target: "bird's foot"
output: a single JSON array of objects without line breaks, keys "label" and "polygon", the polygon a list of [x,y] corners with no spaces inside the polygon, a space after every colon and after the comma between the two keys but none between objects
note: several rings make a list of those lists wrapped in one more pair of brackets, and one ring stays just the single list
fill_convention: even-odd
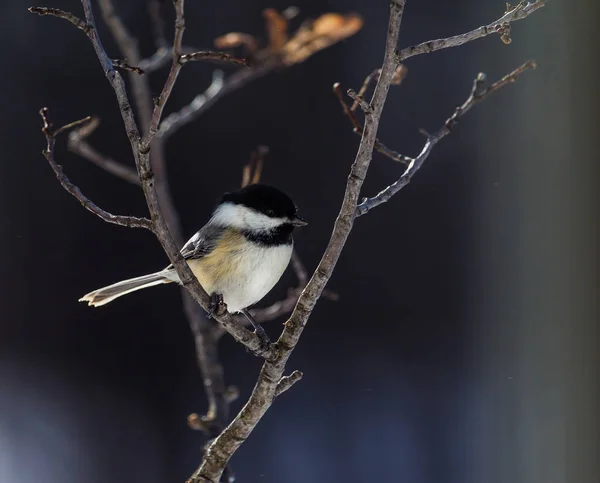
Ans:
[{"label": "bird's foot", "polygon": [[224,315],[227,311],[227,307],[223,299],[223,294],[214,293],[210,295],[210,300],[207,315],[209,319],[215,315],[219,316]]},{"label": "bird's foot", "polygon": [[257,357],[261,357],[263,353],[267,352],[270,348],[271,342],[269,337],[265,330],[258,323],[254,331],[254,332],[258,337],[260,341],[260,347],[258,351],[252,351]]},{"label": "bird's foot", "polygon": [[270,339],[264,330],[261,333],[255,330],[254,333],[259,337],[260,343],[259,349],[255,350],[251,350],[250,348],[246,347],[246,351],[251,353],[257,357],[262,358],[265,353],[270,349],[271,343]]},{"label": "bird's foot", "polygon": [[242,312],[246,317],[254,328],[254,332],[258,337],[260,341],[260,348],[256,351],[252,351],[247,348],[248,351],[253,353],[256,357],[261,357],[263,353],[267,352],[269,350],[271,342],[269,336],[261,325],[257,323],[247,309],[244,309]]}]

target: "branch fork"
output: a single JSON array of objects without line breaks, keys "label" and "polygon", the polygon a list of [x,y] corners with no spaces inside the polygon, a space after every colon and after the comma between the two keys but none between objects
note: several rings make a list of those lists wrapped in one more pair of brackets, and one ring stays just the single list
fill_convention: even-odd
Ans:
[{"label": "branch fork", "polygon": [[373,114],[373,109],[365,100],[362,96],[357,94],[353,89],[348,89],[347,93],[349,97],[353,99],[361,108],[364,113],[364,114],[368,116]]},{"label": "branch fork", "polygon": [[111,214],[98,206],[83,194],[81,190],[75,185],[70,180],[65,174],[61,166],[57,164],[54,158],[54,151],[56,136],[71,129],[75,128],[91,121],[91,117],[87,117],[83,119],[65,125],[55,130],[52,129],[52,125],[49,119],[49,109],[45,107],[40,110],[43,123],[42,131],[45,136],[47,145],[43,152],[43,154],[64,189],[77,199],[84,208],[98,216],[104,221],[110,223],[128,227],[144,228],[150,231],[154,232],[154,228],[152,223],[149,219],[130,216],[118,215]]}]

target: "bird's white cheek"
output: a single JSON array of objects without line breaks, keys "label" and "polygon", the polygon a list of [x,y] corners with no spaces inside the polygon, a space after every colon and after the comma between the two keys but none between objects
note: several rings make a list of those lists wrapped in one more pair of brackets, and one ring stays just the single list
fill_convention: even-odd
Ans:
[{"label": "bird's white cheek", "polygon": [[287,221],[282,218],[273,218],[261,213],[242,207],[241,214],[243,218],[243,224],[246,230],[269,230],[280,226]]},{"label": "bird's white cheek", "polygon": [[218,208],[213,216],[212,222],[220,224],[227,227],[234,227],[243,230],[268,230],[279,226],[288,221],[282,218],[273,218],[241,205],[236,205],[229,203],[225,203]]}]

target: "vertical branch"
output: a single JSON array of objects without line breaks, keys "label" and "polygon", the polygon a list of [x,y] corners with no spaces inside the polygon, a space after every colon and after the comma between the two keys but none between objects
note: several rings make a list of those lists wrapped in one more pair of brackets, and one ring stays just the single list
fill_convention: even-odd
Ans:
[{"label": "vertical branch", "polygon": [[207,414],[201,418],[204,425],[200,426],[190,425],[195,429],[202,429],[206,434],[208,438],[214,438],[223,430],[229,418],[229,402],[227,398],[227,388],[225,384],[223,365],[219,361],[218,347],[219,335],[214,324],[207,320],[202,308],[188,294],[182,293],[184,307],[194,338],[197,361],[201,373],[208,404]]},{"label": "vertical branch", "polygon": [[288,381],[292,382],[300,378],[296,376],[284,379],[285,366],[298,341],[307,321],[333,270],[352,228],[361,189],[371,160],[379,122],[394,73],[399,63],[395,52],[405,4],[405,0],[392,0],[386,42],[385,54],[380,76],[374,92],[366,118],[360,145],[348,179],[343,202],[328,245],[318,266],[302,294],[279,339],[274,345],[275,357],[265,360],[256,385],[248,401],[231,423],[213,442],[206,451],[202,463],[187,483],[217,483],[230,458],[246,440],[271,405],[277,393],[278,384],[282,383],[281,389],[287,389]]},{"label": "vertical branch", "polygon": [[[170,193],[166,169],[165,146],[163,140],[155,138],[149,150],[142,142],[130,109],[122,109],[128,103],[124,84],[118,73],[113,70],[106,72],[116,93],[125,121],[136,163],[151,214],[162,213],[162,217],[157,218],[153,216],[153,224],[163,223],[161,242],[170,240],[175,250],[183,244],[179,218]],[[224,371],[218,357],[218,337],[215,324],[207,320],[203,310],[186,289],[182,287],[182,294],[184,309],[191,330],[194,335],[198,365],[202,375],[203,384],[208,403],[208,416],[213,423],[211,431],[221,430],[228,418],[228,404],[225,393]],[[170,76],[161,94],[161,108],[156,107],[152,110],[153,104],[147,78],[138,76],[133,79],[140,79],[136,93],[136,101],[140,110],[142,120],[146,119],[148,137],[151,122],[158,123],[164,106],[171,92],[181,66],[179,62],[184,25],[183,18],[183,0],[177,0],[175,4],[177,17],[173,63]],[[136,44],[115,12],[111,0],[100,0],[104,15],[121,50],[133,59],[140,58]],[[95,34],[95,25],[90,0],[82,0],[87,24],[94,27],[90,30]],[[94,47],[103,66],[110,62],[101,46],[99,39],[95,37]],[[152,196],[153,189],[156,196]]]},{"label": "vertical branch", "polygon": [[143,149],[149,149],[150,144],[157,132],[164,108],[170,96],[179,74],[183,65],[181,61],[182,51],[182,41],[185,28],[184,5],[184,0],[173,0],[176,15],[175,24],[175,32],[172,51],[172,63],[170,71],[162,91],[155,104],[149,129],[144,139],[143,144]]},{"label": "vertical branch", "polygon": [[380,119],[387,96],[395,71],[399,64],[395,53],[403,11],[405,4],[405,0],[392,0],[383,65],[368,109],[365,113],[365,121],[360,144],[348,178],[343,202],[338,216],[327,248],[316,270],[299,300],[294,311],[286,324],[283,332],[277,344],[293,349],[297,343],[305,325],[331,274],[353,226],[361,188],[371,161]]}]

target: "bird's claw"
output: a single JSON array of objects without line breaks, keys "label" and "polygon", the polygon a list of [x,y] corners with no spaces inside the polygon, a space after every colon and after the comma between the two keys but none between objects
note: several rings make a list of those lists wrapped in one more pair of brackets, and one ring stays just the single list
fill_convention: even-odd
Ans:
[{"label": "bird's claw", "polygon": [[224,302],[222,294],[214,293],[210,295],[210,300],[207,314],[207,318],[211,319],[215,315],[220,316],[225,314],[227,310],[227,306]]},{"label": "bird's claw", "polygon": [[253,350],[246,348],[247,351],[258,357],[260,357],[270,349],[271,342],[269,337],[262,327],[262,326],[258,325],[258,327],[252,332],[258,336],[260,342],[260,346],[258,350]]}]

